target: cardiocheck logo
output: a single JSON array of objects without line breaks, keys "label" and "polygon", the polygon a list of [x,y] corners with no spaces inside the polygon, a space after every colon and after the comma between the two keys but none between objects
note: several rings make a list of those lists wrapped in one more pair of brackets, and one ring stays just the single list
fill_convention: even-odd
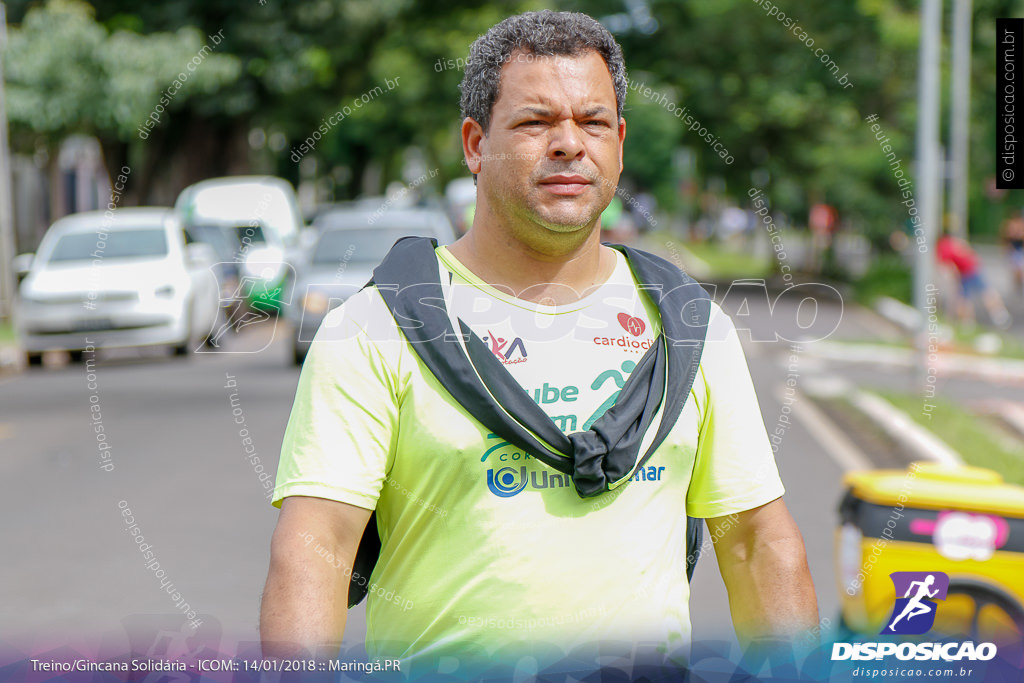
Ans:
[{"label": "cardiocheck logo", "polygon": [[653,342],[650,337],[642,338],[647,330],[647,325],[642,318],[632,316],[625,312],[620,312],[617,316],[618,323],[623,330],[628,333],[617,337],[606,337],[596,336],[592,338],[594,345],[612,347],[617,351],[624,349],[631,352],[643,354],[649,349]]},{"label": "cardiocheck logo", "polygon": [[895,588],[896,599],[892,615],[881,632],[883,634],[918,635],[923,634],[930,630],[934,624],[937,607],[935,600],[945,600],[949,584],[949,576],[942,572],[894,572],[890,576]]},{"label": "cardiocheck logo", "polygon": [[622,328],[637,338],[644,333],[646,326],[643,320],[637,317],[630,316],[628,313],[620,312],[617,317],[617,319]]}]

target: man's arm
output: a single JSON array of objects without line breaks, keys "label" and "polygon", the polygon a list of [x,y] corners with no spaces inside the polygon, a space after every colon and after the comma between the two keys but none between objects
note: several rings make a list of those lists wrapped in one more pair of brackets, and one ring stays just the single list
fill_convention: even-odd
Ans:
[{"label": "man's arm", "polygon": [[279,519],[271,541],[270,567],[261,605],[260,630],[264,657],[289,657],[306,651],[315,654],[321,645],[339,646],[345,629],[348,607],[347,602],[352,563],[371,511],[344,503],[318,498],[296,496],[283,499]]},{"label": "man's arm", "polygon": [[757,638],[779,638],[791,640],[819,627],[816,597],[806,558],[802,535],[780,497],[766,505],[731,516],[706,519],[716,550],[720,571],[728,591],[731,615],[738,636],[744,645]]}]

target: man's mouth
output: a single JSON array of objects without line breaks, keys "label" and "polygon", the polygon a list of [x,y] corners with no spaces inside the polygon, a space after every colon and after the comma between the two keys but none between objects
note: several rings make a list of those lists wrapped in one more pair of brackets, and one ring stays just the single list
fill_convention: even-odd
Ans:
[{"label": "man's mouth", "polygon": [[582,175],[574,174],[556,174],[558,175],[549,176],[540,181],[540,185],[553,194],[567,196],[574,196],[583,193],[591,183],[591,180]]}]

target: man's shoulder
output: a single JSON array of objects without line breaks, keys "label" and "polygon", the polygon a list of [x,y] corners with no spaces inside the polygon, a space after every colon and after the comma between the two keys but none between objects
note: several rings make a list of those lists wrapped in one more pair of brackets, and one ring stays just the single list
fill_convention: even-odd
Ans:
[{"label": "man's shoulder", "polygon": [[710,312],[709,316],[707,341],[722,341],[728,336],[737,334],[735,324],[730,315],[723,310],[720,305],[712,300],[710,303]]},{"label": "man's shoulder", "polygon": [[392,342],[401,340],[401,335],[390,312],[380,294],[374,286],[370,285],[353,294],[341,305],[331,310],[325,317],[317,334],[317,341],[339,340],[359,336],[370,342]]}]

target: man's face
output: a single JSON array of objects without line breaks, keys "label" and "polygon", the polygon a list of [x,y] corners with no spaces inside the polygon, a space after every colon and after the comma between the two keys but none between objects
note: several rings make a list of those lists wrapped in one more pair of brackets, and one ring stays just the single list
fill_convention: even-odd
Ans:
[{"label": "man's face", "polygon": [[467,156],[472,171],[478,158],[478,191],[484,194],[493,210],[508,218],[514,235],[529,243],[547,243],[559,233],[576,233],[592,226],[612,198],[622,169],[622,144],[626,124],[618,118],[614,84],[602,56],[592,51],[579,56],[541,56],[518,52],[502,68],[499,96],[493,106],[490,127],[475,150],[469,144]]}]

